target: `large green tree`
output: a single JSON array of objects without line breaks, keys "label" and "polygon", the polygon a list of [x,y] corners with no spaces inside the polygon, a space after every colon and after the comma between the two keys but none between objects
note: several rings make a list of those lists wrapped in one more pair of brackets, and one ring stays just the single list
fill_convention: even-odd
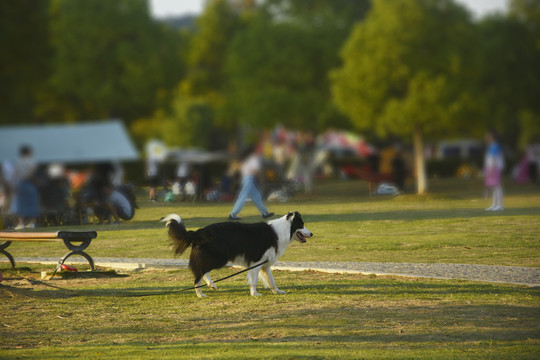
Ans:
[{"label": "large green tree", "polygon": [[16,1],[0,1],[0,41],[2,48],[0,55],[0,123],[8,124],[33,122],[40,120],[35,111],[41,98],[46,91],[46,85],[50,72],[51,47],[49,40],[49,0],[18,0]]},{"label": "large green tree", "polygon": [[[219,138],[234,141],[239,128],[247,124],[256,128],[273,125],[280,122],[297,127],[320,128],[330,125],[349,125],[346,117],[337,111],[331,101],[327,75],[329,70],[339,64],[338,50],[346,39],[353,24],[364,16],[369,6],[369,0],[304,1],[296,0],[269,0],[258,2],[250,0],[209,0],[196,23],[196,29],[191,37],[187,58],[187,73],[176,89],[174,98],[169,105],[158,108],[152,117],[137,122],[134,129],[142,135],[147,128],[155,129],[153,136],[165,138],[170,145],[195,145],[215,148],[226,146]],[[196,118],[203,125],[197,125]]]},{"label": "large green tree", "polygon": [[249,2],[230,2],[226,0],[212,0],[207,3],[203,12],[196,22],[196,29],[189,37],[189,43],[186,49],[186,71],[185,75],[175,88],[173,97],[169,104],[158,107],[150,117],[137,121],[133,128],[141,136],[154,136],[165,140],[168,145],[181,146],[199,146],[212,149],[223,148],[234,132],[235,123],[234,119],[226,121],[221,113],[227,97],[225,90],[226,77],[225,70],[225,60],[232,38],[243,26],[243,18],[253,5]]},{"label": "large green tree", "polygon": [[255,127],[270,126],[280,123],[299,128],[321,129],[330,125],[348,125],[346,119],[338,113],[330,100],[329,82],[327,75],[330,69],[339,64],[338,50],[346,39],[353,24],[363,18],[369,6],[369,1],[336,0],[331,1],[268,0],[262,4],[256,16],[252,16],[243,31],[238,32],[231,45],[226,62],[227,66],[228,86],[227,117],[236,118]]},{"label": "large green tree", "polygon": [[[522,133],[518,141],[520,146],[524,146],[532,141],[540,142],[540,101],[537,100],[540,96],[540,62],[540,2],[533,0],[511,0],[509,5],[510,9],[509,17],[511,22],[516,22],[523,26],[527,31],[523,38],[517,39],[519,43],[518,47],[526,46],[527,49],[524,61],[516,66],[529,68],[527,75],[522,69],[519,74],[527,76],[526,82],[527,86],[520,89],[526,100],[523,107],[519,112],[518,117]],[[519,49],[522,54],[524,49]]]},{"label": "large green tree", "polygon": [[483,107],[482,111],[484,122],[487,126],[497,129],[504,137],[505,143],[514,146],[519,144],[524,145],[529,141],[540,135],[540,47],[536,46],[535,34],[521,19],[514,17],[493,16],[484,19],[479,23],[480,45],[479,49],[482,55],[482,64],[479,74],[480,93],[477,100]]},{"label": "large green tree", "polygon": [[381,135],[392,134],[412,136],[413,142],[418,194],[427,191],[424,151],[424,136],[446,134],[468,121],[469,126],[473,125],[470,116],[474,107],[466,80],[474,77],[477,64],[473,51],[475,33],[470,14],[452,0],[374,0],[372,9],[364,21],[356,26],[342,51],[343,66],[332,73],[333,95],[336,104],[352,121],[358,129],[374,129]]},{"label": "large green tree", "polygon": [[178,47],[180,40],[178,36],[152,20],[149,15],[147,0],[87,0],[83,1],[55,0],[52,9],[53,20],[51,30],[55,54],[53,63],[52,92],[59,105],[50,112],[57,111],[57,116],[63,115],[65,120],[89,119],[119,117],[128,121],[150,114],[156,106],[160,94],[174,86],[183,74]]},{"label": "large green tree", "polygon": [[288,23],[273,24],[267,17],[259,16],[246,30],[235,37],[227,59],[228,81],[229,79],[228,104],[233,111],[228,116],[237,118],[243,123],[258,127],[268,127],[280,122],[295,127],[305,127],[313,124],[313,120],[324,108],[324,103],[320,101],[319,90],[324,82],[325,73],[316,73],[316,66],[308,61],[318,62],[316,39],[310,37],[309,31]]}]

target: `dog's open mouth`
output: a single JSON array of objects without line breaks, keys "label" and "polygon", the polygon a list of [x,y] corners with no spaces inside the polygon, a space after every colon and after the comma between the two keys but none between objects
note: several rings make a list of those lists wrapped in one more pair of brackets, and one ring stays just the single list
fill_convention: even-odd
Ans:
[{"label": "dog's open mouth", "polygon": [[296,231],[296,236],[298,241],[302,243],[306,243],[306,241],[307,241],[305,236],[303,235],[298,231],[297,233]]}]

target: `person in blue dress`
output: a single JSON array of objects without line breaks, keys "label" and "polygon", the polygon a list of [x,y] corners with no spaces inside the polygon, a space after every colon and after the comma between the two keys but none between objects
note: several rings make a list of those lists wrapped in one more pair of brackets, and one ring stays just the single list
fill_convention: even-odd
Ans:
[{"label": "person in blue dress", "polygon": [[39,194],[37,188],[34,183],[37,167],[37,163],[33,156],[32,149],[28,146],[25,145],[20,148],[19,157],[15,165],[15,175],[17,180],[16,191],[16,213],[19,219],[19,223],[14,229],[18,230],[26,228],[35,228],[37,219],[40,215],[39,204]]},{"label": "person in blue dress", "polygon": [[487,146],[484,164],[484,181],[487,188],[491,190],[493,199],[490,207],[485,210],[489,211],[500,211],[504,210],[503,203],[502,176],[504,168],[504,160],[503,151],[495,133],[491,131],[487,133],[486,138]]}]

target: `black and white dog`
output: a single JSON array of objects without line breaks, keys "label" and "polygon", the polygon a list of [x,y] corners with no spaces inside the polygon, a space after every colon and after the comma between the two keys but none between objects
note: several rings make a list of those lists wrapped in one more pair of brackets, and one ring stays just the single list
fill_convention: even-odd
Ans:
[{"label": "black and white dog", "polygon": [[[271,267],[294,240],[305,243],[306,239],[314,235],[306,228],[299,212],[291,212],[280,218],[269,222],[251,223],[227,222],[216,223],[194,231],[187,231],[180,217],[174,213],[162,219],[165,223],[176,255],[182,254],[187,248],[191,247],[189,266],[195,277],[194,285],[199,287],[202,277],[213,291],[217,288],[210,278],[208,273],[212,270],[224,267],[229,262],[247,268],[262,262],[268,261],[261,266],[248,270],[248,282],[252,296],[261,296],[257,291],[257,283],[259,272],[262,272],[264,282],[271,288],[274,294],[284,294],[285,292],[278,289],[271,272]],[[206,297],[198,287],[196,293],[198,297]]]}]

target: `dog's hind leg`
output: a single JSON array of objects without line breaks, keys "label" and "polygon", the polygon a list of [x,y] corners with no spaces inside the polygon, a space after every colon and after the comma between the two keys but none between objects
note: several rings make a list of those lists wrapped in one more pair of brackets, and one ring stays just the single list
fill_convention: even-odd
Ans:
[{"label": "dog's hind leg", "polygon": [[286,292],[279,289],[278,288],[272,275],[270,266],[264,266],[261,270],[261,272],[263,279],[268,287],[270,287],[273,293],[276,294],[285,294]]},{"label": "dog's hind leg", "polygon": [[211,279],[208,272],[203,277],[206,282],[207,285],[213,290],[217,290],[217,287]]},{"label": "dog's hind leg", "polygon": [[258,276],[260,268],[258,267],[248,271],[248,276],[247,274],[248,281],[249,287],[250,285],[250,290],[251,296],[261,296],[262,294],[257,292],[257,288]]}]

